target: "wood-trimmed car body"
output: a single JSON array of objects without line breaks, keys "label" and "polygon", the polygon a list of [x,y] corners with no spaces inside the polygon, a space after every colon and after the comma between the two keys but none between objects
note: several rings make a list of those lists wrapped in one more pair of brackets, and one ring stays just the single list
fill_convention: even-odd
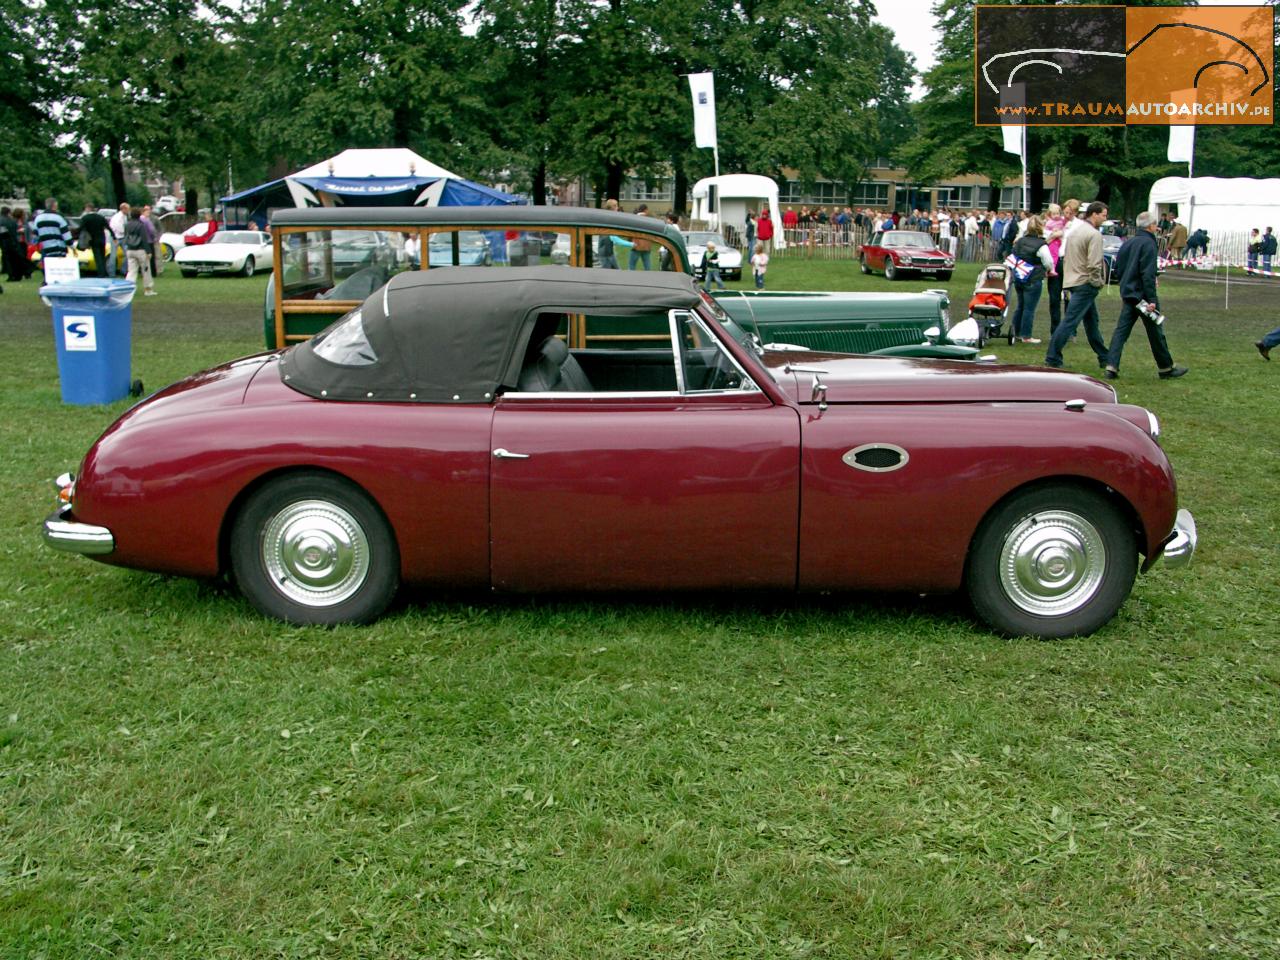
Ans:
[{"label": "wood-trimmed car body", "polygon": [[[264,342],[271,349],[305,340],[351,309],[398,272],[462,264],[498,268],[553,264],[593,268],[601,262],[600,251],[617,241],[648,246],[648,260],[652,269],[693,274],[695,268],[680,230],[654,218],[581,207],[398,207],[281,209],[271,214],[276,266],[264,300]],[[744,326],[757,330],[761,340],[814,349],[975,360],[977,344],[952,342],[948,337],[949,301],[945,290],[899,293],[728,292],[719,296],[726,310]],[[570,346],[605,345],[641,347],[666,333],[665,316],[653,321],[605,322],[586,315],[575,319],[568,332]],[[344,238],[373,231],[385,238],[387,248],[406,252],[358,269],[341,252],[350,245]],[[478,234],[491,239],[487,258],[473,241]],[[616,243],[618,264],[630,266],[629,250]]]},{"label": "wood-trimmed car body", "polygon": [[[1062,371],[945,361],[764,350],[685,275],[540,268],[495,272],[456,268],[398,276],[313,342],[228,363],[172,385],[129,410],[91,447],[76,476],[61,479],[63,506],[43,528],[49,545],[121,566],[205,578],[230,572],[259,610],[302,624],[366,621],[384,610],[399,583],[509,591],[719,590],[967,592],[982,617],[1004,633],[1060,636],[1092,632],[1109,620],[1129,593],[1139,560],[1187,563],[1195,545],[1194,523],[1178,506],[1173,474],[1148,411],[1119,403],[1109,385]],[[618,317],[651,315],[668,314],[669,338],[641,349],[565,345],[566,319],[579,311]]]}]

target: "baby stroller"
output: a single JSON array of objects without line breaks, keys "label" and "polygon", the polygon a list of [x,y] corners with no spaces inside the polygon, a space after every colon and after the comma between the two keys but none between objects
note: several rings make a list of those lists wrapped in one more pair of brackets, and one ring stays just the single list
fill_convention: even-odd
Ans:
[{"label": "baby stroller", "polygon": [[[1011,271],[1004,263],[990,263],[980,273],[968,306],[970,318],[975,320],[981,332],[983,342],[1001,336],[1001,329],[1008,315],[1010,299]],[[1007,337],[1010,343],[1014,342],[1015,334],[1011,324]]]}]

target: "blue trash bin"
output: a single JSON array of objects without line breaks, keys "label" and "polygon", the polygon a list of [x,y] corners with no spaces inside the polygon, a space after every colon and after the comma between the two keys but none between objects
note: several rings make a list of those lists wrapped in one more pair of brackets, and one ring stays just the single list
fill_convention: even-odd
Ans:
[{"label": "blue trash bin", "polygon": [[131,281],[107,278],[88,278],[42,286],[39,292],[45,303],[51,306],[62,400],[66,404],[91,405],[110,403],[129,395],[131,386],[131,303],[137,286]]}]

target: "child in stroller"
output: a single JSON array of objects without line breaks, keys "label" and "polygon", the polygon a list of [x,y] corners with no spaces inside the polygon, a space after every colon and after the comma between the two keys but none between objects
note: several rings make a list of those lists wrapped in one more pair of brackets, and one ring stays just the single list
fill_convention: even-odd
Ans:
[{"label": "child in stroller", "polygon": [[[1000,336],[1003,323],[1007,319],[1012,272],[1004,263],[990,263],[980,271],[968,308],[970,317],[976,321],[985,341]],[[1015,334],[1011,324],[1008,336],[1009,342],[1013,343]]]}]

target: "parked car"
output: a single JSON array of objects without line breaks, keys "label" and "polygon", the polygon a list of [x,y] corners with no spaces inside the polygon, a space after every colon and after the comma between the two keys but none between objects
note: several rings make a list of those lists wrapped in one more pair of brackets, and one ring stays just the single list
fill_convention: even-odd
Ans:
[{"label": "parked car", "polygon": [[703,279],[702,263],[708,241],[714,243],[718,252],[719,268],[722,279],[741,280],[742,272],[742,253],[727,243],[722,234],[711,231],[682,231],[689,257],[693,265],[694,275],[699,280]]},{"label": "parked car", "polygon": [[[652,259],[661,269],[693,274],[695,265],[679,230],[653,218],[580,207],[521,207],[407,207],[279,209],[272,213],[272,229],[281,244],[281,255],[264,296],[264,337],[267,347],[282,347],[314,335],[390,278],[362,273],[359,286],[348,283],[340,271],[332,268],[323,251],[350,232],[374,231],[402,248],[406,238],[416,236],[429,247],[456,232],[478,232],[490,237],[490,266],[537,266],[537,258],[549,256],[551,263],[585,267],[594,266],[601,238],[611,236],[647,241],[660,255]],[[820,349],[971,359],[978,357],[976,342],[958,343],[950,338],[946,291],[903,294],[882,292],[874,295],[770,292],[758,298],[743,298],[734,290],[723,295],[725,308],[744,324],[761,327],[762,340]],[[580,347],[603,337],[616,346],[640,347],[665,329],[665,317],[600,317],[587,314],[569,328],[570,347]],[[396,269],[410,266],[407,258]]]},{"label": "parked car", "polygon": [[174,260],[177,251],[189,246],[197,246],[208,242],[222,226],[215,220],[206,220],[198,222],[182,232],[164,232],[159,236],[160,253],[166,263]]},{"label": "parked car", "polygon": [[[73,476],[59,478],[62,507],[43,524],[48,545],[124,567],[203,577],[229,573],[252,604],[266,615],[312,625],[371,621],[386,609],[401,583],[508,591],[964,591],[980,616],[1001,633],[1053,637],[1091,633],[1110,620],[1129,593],[1140,565],[1187,563],[1196,545],[1192,515],[1178,510],[1173,475],[1149,411],[1118,403],[1111,387],[1083,375],[1035,368],[763,349],[684,274],[547,267],[494,270],[454,268],[404,272],[310,341],[193,375],[134,406],[96,441]],[[571,350],[563,338],[572,316],[666,316],[667,336],[634,350],[599,343]]]},{"label": "parked car", "polygon": [[203,274],[239,274],[247,277],[253,275],[258,267],[272,264],[273,250],[270,234],[254,230],[223,230],[215,233],[207,244],[180,249],[174,258],[184,277],[193,277]]},{"label": "parked car", "polygon": [[[487,266],[491,263],[490,241],[486,234],[478,231],[460,231],[455,234],[444,233],[432,234],[429,244],[429,266],[436,267],[456,265],[467,266]],[[453,236],[457,236],[458,256],[455,264]]]},{"label": "parked car", "polygon": [[911,274],[929,274],[944,282],[950,280],[955,264],[954,256],[939,248],[928,233],[922,231],[891,230],[875,232],[869,242],[860,247],[860,265],[864,275],[880,270],[889,281]]},{"label": "parked car", "polygon": [[1125,239],[1114,232],[1102,232],[1102,245],[1104,265],[1104,275],[1109,283],[1119,283],[1120,279],[1115,270],[1115,260]]},{"label": "parked car", "polygon": [[157,198],[153,205],[155,211],[160,214],[177,212],[179,203],[176,197],[171,195],[164,195]]}]

